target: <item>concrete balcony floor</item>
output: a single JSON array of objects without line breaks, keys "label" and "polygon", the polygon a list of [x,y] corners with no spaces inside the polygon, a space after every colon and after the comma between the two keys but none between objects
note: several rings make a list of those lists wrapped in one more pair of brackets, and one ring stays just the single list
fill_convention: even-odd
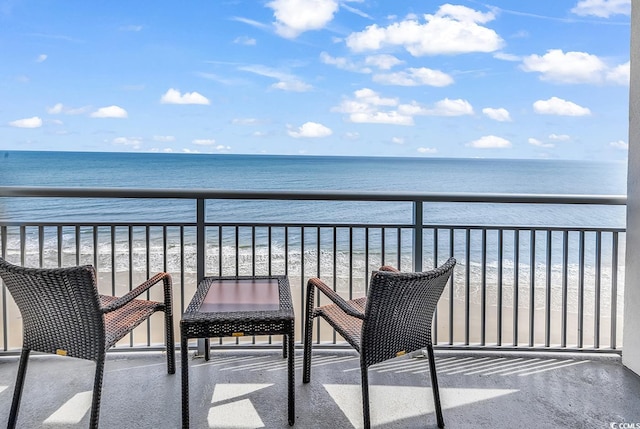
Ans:
[{"label": "concrete balcony floor", "polygon": [[[452,352],[436,350],[436,359],[446,428],[598,428],[625,427],[611,423],[640,423],[640,378],[621,365],[619,356],[599,355]],[[192,428],[287,428],[286,363],[278,349],[246,349],[212,350],[210,361],[195,357],[190,358],[190,412]],[[179,428],[181,424],[181,387],[179,356],[176,375],[167,375],[165,355],[159,352],[109,353],[105,367],[100,426],[106,428]],[[19,428],[87,428],[94,369],[93,362],[55,356],[33,355],[30,359],[18,422]],[[302,384],[302,350],[296,350],[296,429],[362,427],[359,358],[352,350],[317,348],[314,352],[311,384]],[[375,428],[436,428],[427,359],[405,356],[370,367],[372,421]],[[18,362],[18,356],[0,356],[0,427],[7,421]]]}]

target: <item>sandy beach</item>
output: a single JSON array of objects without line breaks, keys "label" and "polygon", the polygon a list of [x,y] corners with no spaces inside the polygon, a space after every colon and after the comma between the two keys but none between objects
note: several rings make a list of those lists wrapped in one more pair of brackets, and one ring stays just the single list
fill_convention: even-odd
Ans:
[{"label": "sandy beach", "polygon": [[[434,342],[441,345],[480,345],[493,346],[498,345],[498,331],[501,346],[529,346],[530,314],[528,298],[523,291],[519,301],[517,339],[514,333],[514,313],[511,299],[503,298],[501,329],[498,329],[498,312],[496,304],[488,298],[485,310],[485,329],[483,342],[481,305],[476,294],[472,295],[469,304],[469,330],[467,334],[465,315],[466,303],[464,297],[455,297],[453,301],[453,324],[451,329],[449,291],[447,286],[439,303],[434,328]],[[195,274],[186,272],[183,289],[179,273],[173,273],[174,325],[177,341],[179,337],[179,324],[181,308],[186,307],[195,292],[196,286]],[[131,344],[141,346],[149,344],[162,346],[164,339],[163,315],[153,315],[150,321],[150,339],[145,324],[135,330],[132,338],[124,338],[119,345],[127,347]],[[6,315],[6,328],[4,324],[5,317],[0,313],[0,329],[7,329],[9,343],[1,345],[8,350],[21,348],[22,327],[19,311],[7,292]],[[303,326],[303,307],[306,279],[299,276],[289,276],[296,320],[296,343],[302,342]],[[569,307],[567,313],[566,348],[575,348],[579,342],[578,313]],[[560,347],[562,343],[562,312],[552,309],[550,316],[549,342],[551,347]],[[545,346],[546,326],[544,307],[534,310],[534,346]],[[592,312],[585,308],[582,327],[582,346],[594,346],[594,318]],[[611,322],[608,311],[603,310],[600,319],[600,347],[607,347],[610,343]],[[114,294],[111,272],[99,272],[99,292],[103,294]],[[129,291],[129,273],[121,272],[116,275],[115,295],[122,295]],[[255,337],[239,338],[239,343],[280,344],[282,338]],[[333,331],[323,320],[320,324],[320,343],[332,343],[334,339]],[[353,297],[362,296],[364,292],[364,279],[353,279]],[[616,347],[622,347],[622,312],[618,311]],[[159,285],[152,288],[149,299],[162,300],[163,288]],[[349,296],[347,279],[342,279],[337,290],[345,297]],[[145,276],[136,273],[133,278],[133,288],[143,281]],[[236,338],[222,339],[223,344],[236,344]],[[332,278],[323,278],[330,286]]]}]

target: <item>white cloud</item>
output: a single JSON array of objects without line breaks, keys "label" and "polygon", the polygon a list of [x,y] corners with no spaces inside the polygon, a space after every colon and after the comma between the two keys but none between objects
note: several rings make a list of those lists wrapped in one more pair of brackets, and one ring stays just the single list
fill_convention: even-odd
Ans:
[{"label": "white cloud", "polygon": [[338,11],[339,6],[338,2],[334,0],[273,0],[266,5],[274,11],[276,33],[283,37],[292,39],[297,37],[301,33],[311,30],[318,30],[324,28],[333,19],[334,13]]},{"label": "white cloud", "polygon": [[362,88],[364,89],[356,90],[354,93],[357,99],[369,104],[377,106],[395,106],[399,103],[397,98],[386,98],[380,97],[378,93],[368,88]]},{"label": "white cloud", "polygon": [[306,122],[296,130],[292,129],[288,129],[288,133],[291,137],[298,138],[312,138],[325,137],[330,136],[333,132],[331,129],[319,123],[311,122]]},{"label": "white cloud", "polygon": [[539,100],[533,103],[535,113],[548,115],[571,116],[586,116],[591,114],[590,109],[578,105],[572,102],[561,99],[557,97],[552,97],[547,100]]},{"label": "white cloud", "polygon": [[231,20],[243,23],[262,30],[266,30],[270,28],[270,26],[261,22],[246,18],[242,17],[232,17]]},{"label": "white cloud", "polygon": [[432,148],[420,147],[416,149],[418,150],[417,151],[422,154],[434,154],[438,152],[439,151],[435,148]]},{"label": "white cloud", "polygon": [[35,116],[33,117],[16,120],[9,122],[9,126],[20,128],[38,128],[42,126],[42,118]]},{"label": "white cloud", "polygon": [[47,107],[47,113],[52,114],[60,114],[62,113],[68,115],[77,115],[84,114],[90,110],[90,106],[86,106],[78,108],[71,108],[65,107],[62,103],[58,103],[51,107]]},{"label": "white cloud", "polygon": [[446,98],[435,103],[435,107],[432,109],[428,109],[425,113],[429,115],[440,116],[456,116],[471,115],[474,113],[472,105],[468,101],[461,99],[455,99],[453,100]]},{"label": "white cloud", "polygon": [[382,70],[388,70],[392,68],[397,65],[405,63],[401,60],[392,55],[386,54],[380,54],[378,55],[373,55],[365,57],[365,64],[374,66]]},{"label": "white cloud", "polygon": [[355,91],[353,99],[344,99],[340,106],[334,107],[332,111],[348,114],[350,122],[361,123],[378,123],[400,125],[414,125],[413,117],[418,115],[427,116],[457,116],[473,114],[473,108],[468,101],[460,99],[451,100],[447,98],[436,102],[433,108],[426,107],[414,102],[401,104],[397,98],[383,98],[376,92],[368,88]]},{"label": "white cloud", "polygon": [[454,82],[453,78],[449,75],[441,71],[423,67],[421,68],[410,68],[405,71],[395,72],[396,73],[377,74],[373,76],[373,81],[379,83],[388,85],[409,86],[414,86],[425,85],[437,87],[442,87],[450,85]]},{"label": "white cloud", "polygon": [[575,7],[571,9],[572,13],[582,16],[590,15],[605,18],[618,14],[626,15],[630,15],[632,0],[580,0]]},{"label": "white cloud", "polygon": [[41,63],[45,61],[48,57],[46,54],[41,54],[37,57],[36,62]]},{"label": "white cloud", "polygon": [[186,93],[182,94],[176,89],[170,88],[161,98],[160,102],[163,104],[180,104],[184,105],[188,104],[205,105],[209,105],[210,101],[205,97],[197,92]]},{"label": "white cloud", "polygon": [[130,146],[134,149],[140,149],[143,139],[140,137],[118,137],[113,139],[112,143],[118,145]]},{"label": "white cloud", "polygon": [[502,52],[498,52],[493,55],[494,58],[501,60],[513,62],[517,62],[522,60],[523,59],[519,56]]},{"label": "white cloud", "polygon": [[47,112],[50,114],[57,114],[62,113],[63,109],[63,105],[62,103],[58,103],[51,107],[47,108]]},{"label": "white cloud", "polygon": [[281,81],[271,85],[272,88],[285,91],[298,92],[306,92],[312,89],[312,86],[302,81],[298,80],[289,80],[285,81]]},{"label": "white cloud", "polygon": [[551,134],[547,137],[551,140],[558,141],[567,141],[571,139],[570,135],[562,134],[559,135],[554,133],[552,134]]},{"label": "white cloud", "polygon": [[225,85],[230,85],[228,86],[237,85],[242,85],[246,84],[246,81],[242,79],[233,77],[222,77],[218,75],[212,73],[200,72],[194,72],[195,75],[203,78],[221,83]]},{"label": "white cloud", "polygon": [[607,82],[620,85],[628,85],[630,81],[630,62],[625,63],[610,69],[606,73],[605,78]]},{"label": "white cloud", "polygon": [[346,132],[344,135],[345,138],[349,140],[357,140],[360,138],[360,134],[357,132]]},{"label": "white cloud", "polygon": [[509,111],[503,108],[485,108],[481,111],[489,118],[499,122],[510,122],[511,120]]},{"label": "white cloud", "polygon": [[[347,1],[341,3],[340,6],[341,8],[353,13],[361,17],[373,20],[374,18],[361,10],[355,8],[351,6],[347,3],[349,0],[345,0]],[[357,3],[361,3],[364,1],[362,0],[351,0],[352,1]]]},{"label": "white cloud", "polygon": [[216,141],[215,139],[195,139],[191,141],[193,144],[201,146],[210,146],[215,145]]},{"label": "white cloud", "polygon": [[628,150],[629,146],[630,145],[626,142],[622,140],[617,140],[619,141],[610,142],[609,145],[614,148],[622,150]]},{"label": "white cloud", "polygon": [[412,117],[413,116],[424,115],[428,115],[431,110],[424,106],[414,101],[410,103],[399,104],[397,107],[397,110],[400,114]]},{"label": "white cloud", "polygon": [[528,141],[529,144],[539,147],[546,148],[552,148],[556,145],[549,143],[545,143],[537,139],[533,138],[529,138]]},{"label": "white cloud", "polygon": [[405,142],[404,138],[400,137],[393,137],[391,140],[393,144],[403,145]]},{"label": "white cloud", "polygon": [[349,59],[344,57],[333,57],[325,51],[320,54],[320,60],[325,64],[333,65],[340,69],[354,72],[363,73],[371,73],[372,71],[370,68],[362,66],[353,62]]},{"label": "white cloud", "polygon": [[253,118],[234,118],[231,122],[232,124],[237,125],[258,125],[262,122],[257,119]]},{"label": "white cloud", "polygon": [[441,6],[435,15],[424,14],[425,23],[420,23],[418,19],[408,18],[403,21],[394,23],[386,27],[380,27],[376,24],[369,26],[363,31],[350,34],[346,40],[347,46],[355,52],[360,52],[378,50],[388,46],[401,46],[414,56],[446,54],[457,54],[475,52],[493,52],[498,50],[505,44],[495,31],[482,25],[494,19],[493,12],[482,13],[466,7],[446,4]]},{"label": "white cloud", "polygon": [[484,136],[467,144],[467,146],[474,148],[485,149],[498,149],[509,148],[512,146],[510,141],[500,137],[492,135],[487,135],[489,136]]},{"label": "white cloud", "polygon": [[382,97],[376,92],[368,88],[365,88],[354,91],[354,99],[344,99],[340,105],[331,110],[349,115],[349,121],[356,123],[379,123],[401,125],[413,125],[413,117],[409,115],[401,114],[396,110],[392,109],[388,110],[381,110],[388,108],[396,108],[399,103],[397,98],[386,98]]},{"label": "white cloud", "polygon": [[305,83],[295,76],[285,72],[261,65],[250,65],[248,66],[239,67],[239,70],[256,74],[262,76],[275,79],[279,81],[271,86],[273,88],[287,91],[304,92],[313,89],[311,85]]},{"label": "white cloud", "polygon": [[215,148],[216,151],[228,151],[232,148],[230,146],[226,145],[217,145]]},{"label": "white cloud", "polygon": [[128,114],[126,110],[118,106],[112,105],[113,106],[104,107],[100,108],[96,111],[89,115],[94,118],[127,118]]},{"label": "white cloud", "polygon": [[257,43],[256,39],[248,37],[249,36],[240,36],[233,40],[234,44],[239,44],[247,46],[255,46]]},{"label": "white cloud", "polygon": [[176,140],[176,138],[175,137],[170,135],[165,136],[155,135],[157,136],[153,136],[153,140],[159,142],[172,142]]},{"label": "white cloud", "polygon": [[372,123],[396,125],[414,125],[413,116],[403,115],[396,111],[375,111],[373,112],[362,112],[352,113],[350,116],[351,121],[355,123]]},{"label": "white cloud", "polygon": [[75,108],[66,108],[64,111],[65,114],[70,115],[79,115],[84,114],[90,110],[92,108],[89,106],[83,106],[85,107]]},{"label": "white cloud", "polygon": [[559,49],[550,49],[544,56],[532,55],[524,58],[520,68],[526,72],[540,72],[540,80],[564,84],[597,84],[606,82],[623,85],[629,83],[629,63],[624,64],[611,68],[597,56],[583,52],[564,52]]}]

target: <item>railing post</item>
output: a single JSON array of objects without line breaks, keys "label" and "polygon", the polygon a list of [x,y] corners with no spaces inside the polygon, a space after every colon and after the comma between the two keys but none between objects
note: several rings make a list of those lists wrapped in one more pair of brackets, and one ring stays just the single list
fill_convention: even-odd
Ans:
[{"label": "railing post", "polygon": [[[205,256],[206,244],[205,223],[205,199],[199,197],[196,201],[196,247],[197,253],[196,260],[197,282],[201,282],[205,276]],[[205,355],[206,341],[203,339],[197,339],[197,355],[201,356]]]},{"label": "railing post", "polygon": [[413,202],[413,229],[414,233],[413,242],[413,271],[420,272],[423,270],[423,266],[422,262],[423,258],[423,201],[416,201]]},{"label": "railing post", "polygon": [[197,267],[197,278],[198,284],[205,277],[205,243],[206,239],[205,232],[205,200],[201,198],[197,199],[196,218],[196,239],[197,257],[196,261]]}]

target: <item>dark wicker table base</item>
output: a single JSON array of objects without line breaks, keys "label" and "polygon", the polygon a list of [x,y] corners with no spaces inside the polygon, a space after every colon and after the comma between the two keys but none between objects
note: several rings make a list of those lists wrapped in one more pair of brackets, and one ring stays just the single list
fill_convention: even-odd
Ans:
[{"label": "dark wicker table base", "polygon": [[[206,345],[205,358],[209,359],[209,338],[258,335],[283,335],[283,355],[288,358],[288,421],[290,426],[295,423],[294,368],[294,315],[288,279],[284,276],[256,276],[252,277],[207,277],[200,282],[194,297],[184,313],[180,322],[181,340],[182,407],[182,428],[189,428],[188,340],[195,338],[206,338]],[[277,279],[279,291],[279,310],[238,311],[216,312],[201,312],[200,307],[211,285],[222,280],[234,281],[251,279]]]}]

